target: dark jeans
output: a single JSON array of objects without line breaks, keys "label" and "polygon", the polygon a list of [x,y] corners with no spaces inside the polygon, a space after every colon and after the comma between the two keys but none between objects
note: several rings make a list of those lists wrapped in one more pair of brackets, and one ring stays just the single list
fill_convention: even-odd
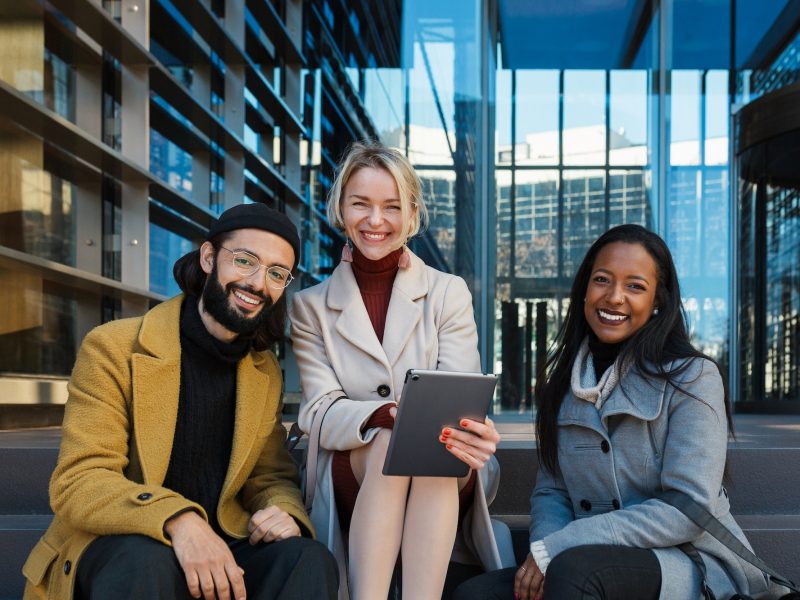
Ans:
[{"label": "dark jeans", "polygon": [[[75,595],[76,600],[143,600],[191,600],[184,574],[172,548],[150,538],[138,534],[99,537],[87,549],[78,565]],[[321,543],[304,538],[295,537],[277,542],[251,546],[246,539],[232,542],[230,547],[237,564],[245,571],[244,578],[248,600],[290,600],[302,598],[326,598],[333,600],[337,597],[338,579],[335,559]]]},{"label": "dark jeans", "polygon": [[[544,599],[573,600],[658,600],[661,586],[661,574],[659,562],[651,550],[619,546],[589,545],[574,548],[561,553],[552,560],[546,572],[544,590]],[[476,577],[461,585],[455,592],[454,600],[513,600],[514,576],[518,568],[508,568]]]}]

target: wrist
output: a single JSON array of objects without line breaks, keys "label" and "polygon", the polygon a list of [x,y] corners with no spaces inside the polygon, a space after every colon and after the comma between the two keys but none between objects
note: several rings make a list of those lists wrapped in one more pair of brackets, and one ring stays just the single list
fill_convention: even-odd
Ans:
[{"label": "wrist", "polygon": [[176,514],[165,522],[163,528],[165,534],[168,539],[171,539],[175,537],[176,533],[179,533],[181,529],[195,519],[202,519],[193,509],[187,509]]},{"label": "wrist", "polygon": [[543,540],[538,540],[531,543],[530,548],[531,554],[537,566],[543,575],[545,575],[546,570],[551,560],[551,558]]}]

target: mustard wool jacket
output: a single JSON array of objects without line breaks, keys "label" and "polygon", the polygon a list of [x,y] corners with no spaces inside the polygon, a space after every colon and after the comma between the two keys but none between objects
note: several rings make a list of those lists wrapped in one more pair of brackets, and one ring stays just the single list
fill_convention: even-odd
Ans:
[{"label": "mustard wool jacket", "polygon": [[[22,570],[27,580],[24,598],[71,599],[80,556],[97,535],[142,534],[169,545],[163,526],[174,515],[191,508],[207,518],[201,506],[162,486],[169,464],[177,416],[180,381],[180,348],[179,325],[182,295],[153,308],[142,317],[114,321],[93,329],[83,341],[69,382],[60,453],[50,484],[50,501],[56,518],[32,551]],[[247,538],[247,524],[252,513],[274,504],[314,531],[300,497],[298,472],[284,445],[286,433],[281,421],[282,389],[281,371],[273,353],[251,351],[237,366],[236,416],[230,464],[221,493],[217,517],[222,530],[235,538]]]}]

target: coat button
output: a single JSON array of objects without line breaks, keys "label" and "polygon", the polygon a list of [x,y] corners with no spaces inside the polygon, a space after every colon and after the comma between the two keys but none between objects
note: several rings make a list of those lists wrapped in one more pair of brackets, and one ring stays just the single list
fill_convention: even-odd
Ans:
[{"label": "coat button", "polygon": [[146,501],[152,498],[152,494],[148,492],[143,492],[145,493],[142,493],[137,496],[138,500],[142,501]]},{"label": "coat button", "polygon": [[607,440],[603,440],[601,443],[601,449],[603,453],[608,453],[610,450],[610,446]]},{"label": "coat button", "polygon": [[391,391],[388,385],[382,384],[378,386],[377,391],[380,396],[385,398],[389,396],[391,392]]},{"label": "coat button", "polygon": [[587,512],[591,511],[592,506],[590,501],[586,500],[587,499],[583,499],[580,501],[580,505],[583,510]]},{"label": "coat button", "polygon": [[620,501],[616,498],[612,500],[612,505],[615,510],[619,510],[621,506]]},{"label": "coat button", "polygon": [[65,575],[69,575],[71,571],[71,562],[72,561],[68,560],[64,563],[63,571]]}]

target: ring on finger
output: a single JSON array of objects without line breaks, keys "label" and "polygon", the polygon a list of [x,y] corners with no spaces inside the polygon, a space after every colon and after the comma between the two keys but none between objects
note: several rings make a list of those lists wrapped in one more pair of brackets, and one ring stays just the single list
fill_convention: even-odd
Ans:
[{"label": "ring on finger", "polygon": [[520,570],[524,573],[527,571],[526,567],[522,566],[520,566]]}]

